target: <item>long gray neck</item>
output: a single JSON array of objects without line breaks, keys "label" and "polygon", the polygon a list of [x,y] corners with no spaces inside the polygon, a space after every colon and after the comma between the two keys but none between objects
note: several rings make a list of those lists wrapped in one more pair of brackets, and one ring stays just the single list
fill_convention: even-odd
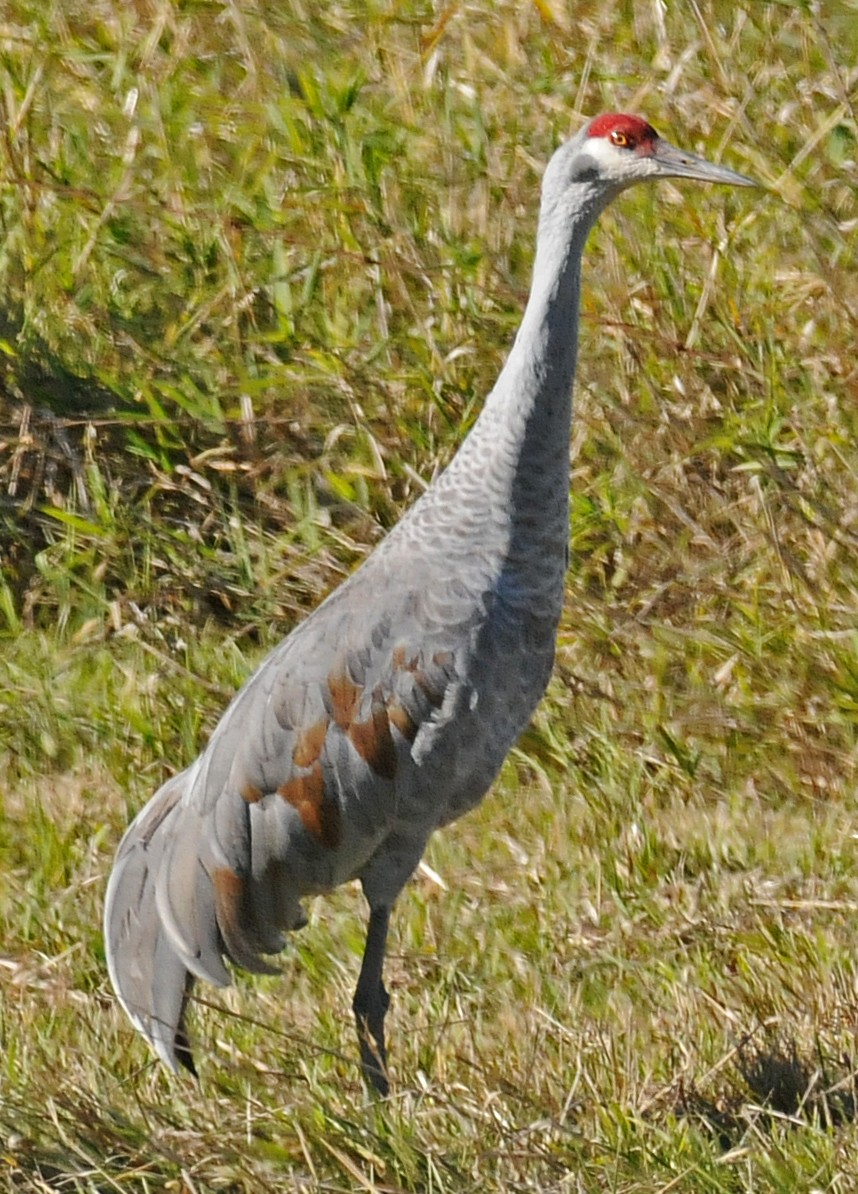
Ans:
[{"label": "long gray neck", "polygon": [[475,595],[490,590],[504,603],[555,624],[561,607],[568,541],[569,440],[572,410],[572,386],[576,366],[581,257],[589,231],[611,194],[586,182],[561,182],[551,169],[558,161],[562,168],[562,149],[550,163],[544,184],[532,288],[521,326],[505,365],[481,413],[452,462],[371,557],[379,566],[388,553],[403,549],[408,555],[413,583],[420,585],[420,560],[446,560],[447,572]]},{"label": "long gray neck", "polygon": [[544,462],[545,451],[552,460],[557,448],[567,460],[573,384],[577,355],[581,259],[586,239],[599,210],[593,201],[584,205],[571,202],[574,197],[586,197],[589,189],[581,186],[555,204],[544,203],[541,211],[531,293],[512,350],[475,428],[482,422],[488,425],[490,438],[498,439],[516,453],[518,471],[535,473]]},{"label": "long gray neck", "polygon": [[546,194],[541,210],[532,288],[520,329],[500,376],[472,430],[437,486],[437,511],[453,502],[462,532],[461,542],[482,538],[487,553],[493,549],[503,553],[507,570],[525,572],[537,561],[558,561],[544,580],[555,588],[564,571],[568,529],[569,441],[572,410],[572,386],[576,366],[581,257],[588,234],[608,197],[585,184],[569,187],[553,200]]}]

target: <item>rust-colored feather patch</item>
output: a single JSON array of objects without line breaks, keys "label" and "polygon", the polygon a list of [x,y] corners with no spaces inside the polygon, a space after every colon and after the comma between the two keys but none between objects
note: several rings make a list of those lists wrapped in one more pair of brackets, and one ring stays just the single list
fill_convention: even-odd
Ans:
[{"label": "rust-colored feather patch", "polygon": [[349,728],[349,737],[360,756],[376,774],[385,779],[393,779],[397,769],[397,758],[393,739],[390,731],[389,716],[381,692],[377,689],[373,694],[370,716],[368,720],[361,722],[354,721]]},{"label": "rust-colored feather patch", "polygon": [[266,963],[259,955],[258,933],[254,912],[245,880],[229,867],[219,867],[212,872],[212,879],[218,928],[226,950],[233,962],[252,972],[274,974],[278,973],[277,968]]},{"label": "rust-colored feather patch", "polygon": [[320,762],[316,760],[307,774],[294,776],[277,789],[279,795],[296,810],[307,832],[328,849],[335,849],[339,846],[341,835],[341,820],[339,807],[335,800],[326,797],[323,769]]},{"label": "rust-colored feather patch", "polygon": [[296,765],[303,768],[311,767],[320,757],[330,722],[326,719],[318,722],[299,733],[293,749],[293,760]]},{"label": "rust-colored feather patch", "polygon": [[433,684],[426,672],[418,668],[415,662],[415,666],[409,666],[409,670],[414,677],[414,681],[426,698],[430,706],[435,709],[440,708],[443,703],[444,697],[444,691]]},{"label": "rust-colored feather patch", "polygon": [[245,887],[243,879],[233,870],[227,867],[220,867],[213,871],[212,878],[215,896],[217,918],[223,937],[227,937],[232,929],[238,930],[244,909],[244,895]]},{"label": "rust-colored feather patch", "polygon": [[246,782],[240,789],[240,795],[247,803],[252,804],[257,803],[263,798],[263,794],[261,790],[250,782]]},{"label": "rust-colored feather patch", "polygon": [[347,729],[354,718],[360,698],[362,689],[343,671],[329,675],[328,686],[331,702],[331,709],[335,723],[342,729]]},{"label": "rust-colored feather patch", "polygon": [[390,726],[395,727],[409,743],[413,743],[417,735],[418,726],[404,707],[398,703],[392,703],[388,708],[388,719]]}]

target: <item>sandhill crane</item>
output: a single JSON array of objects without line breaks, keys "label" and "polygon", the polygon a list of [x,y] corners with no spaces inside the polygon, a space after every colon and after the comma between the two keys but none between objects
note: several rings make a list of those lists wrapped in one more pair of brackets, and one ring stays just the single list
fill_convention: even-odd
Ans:
[{"label": "sandhill crane", "polygon": [[545,690],[551,672],[567,562],[571,388],[576,365],[581,257],[590,228],[608,203],[634,183],[662,178],[681,178],[744,186],[753,180],[669,145],[640,117],[611,113],[596,118],[554,153],[545,171],[532,288],[520,329],[496,385],[454,459],[361,566],[273,651],[232,701],[198,759],[166,783],[135,818],[119,846],[106,897],[105,934],[110,980],[133,1023],[168,1067],[195,1070],[185,1023],[189,993],[195,978],[223,987],[231,981],[224,959],[252,972],[275,970],[262,956],[284,948],[284,933],[306,923],[300,900],[359,878],[370,909],[366,944],[353,1001],[364,1077],[382,1095],[389,1090],[383,1021],[390,1001],[382,977],[391,907],[420,860],[430,834],[480,802]]}]

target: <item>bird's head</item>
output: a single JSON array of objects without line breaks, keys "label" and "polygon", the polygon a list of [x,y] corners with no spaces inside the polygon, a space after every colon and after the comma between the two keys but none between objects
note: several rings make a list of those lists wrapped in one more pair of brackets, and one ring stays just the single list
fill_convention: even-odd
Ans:
[{"label": "bird's head", "polygon": [[557,151],[546,175],[547,184],[555,180],[562,191],[572,184],[589,184],[597,190],[602,190],[609,196],[638,182],[661,178],[684,178],[740,186],[758,185],[746,176],[675,147],[660,137],[650,124],[639,116],[617,113],[608,113],[595,118]]}]

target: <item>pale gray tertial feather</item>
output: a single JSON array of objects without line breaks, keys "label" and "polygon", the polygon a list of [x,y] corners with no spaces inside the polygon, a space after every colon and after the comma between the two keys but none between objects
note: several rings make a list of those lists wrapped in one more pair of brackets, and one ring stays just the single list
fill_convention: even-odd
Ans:
[{"label": "pale gray tertial feather", "polygon": [[364,1076],[381,1093],[388,1089],[383,1023],[388,1001],[381,974],[390,909],[436,830],[480,801],[546,688],[552,666],[567,556],[571,388],[576,364],[580,262],[587,235],[602,209],[626,187],[647,179],[680,177],[751,186],[750,179],[673,148],[639,117],[610,114],[597,118],[556,151],[544,175],[532,293],[508,360],[474,427],[447,468],[361,567],[273,652],[233,700],[198,760],[163,786],[130,826],[120,844],[106,897],[105,939],[111,981],[133,1023],[167,1065],[193,1067],[184,1018],[194,978],[220,985],[230,982],[224,959],[251,971],[272,972],[264,957],[283,948],[284,933],[305,923],[301,900],[357,877],[371,906],[367,941],[354,1001]]}]

